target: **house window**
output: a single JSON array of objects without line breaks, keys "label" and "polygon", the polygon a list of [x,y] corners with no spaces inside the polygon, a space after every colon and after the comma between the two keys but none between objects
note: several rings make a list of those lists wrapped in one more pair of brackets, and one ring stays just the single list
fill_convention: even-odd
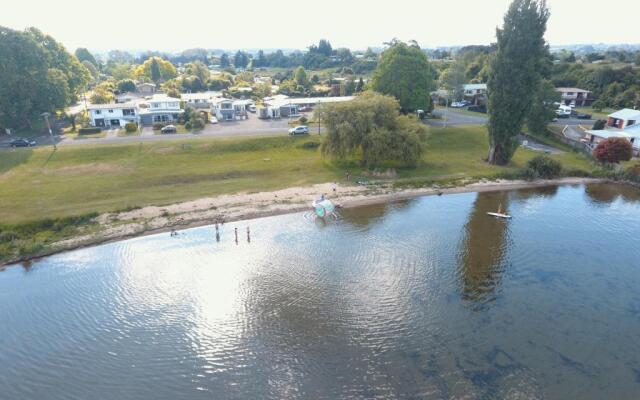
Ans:
[{"label": "house window", "polygon": [[108,111],[109,113],[113,113],[113,109],[109,109]]},{"label": "house window", "polygon": [[637,122],[634,120],[629,120],[627,124],[627,126],[631,126],[635,124]]},{"label": "house window", "polygon": [[97,115],[101,115],[101,110],[95,110],[95,114]]},{"label": "house window", "polygon": [[123,116],[133,116],[135,115],[135,111],[132,109],[123,109]]}]

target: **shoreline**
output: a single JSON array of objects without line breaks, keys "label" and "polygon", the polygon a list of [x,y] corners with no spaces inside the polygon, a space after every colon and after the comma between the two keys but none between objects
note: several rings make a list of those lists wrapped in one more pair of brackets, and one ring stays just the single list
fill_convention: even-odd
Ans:
[{"label": "shoreline", "polygon": [[104,228],[100,231],[63,240],[53,243],[49,249],[37,255],[20,257],[0,263],[0,270],[22,263],[35,261],[53,255],[104,244],[177,230],[182,230],[211,225],[220,222],[226,223],[294,213],[310,210],[310,203],[319,193],[324,193],[344,208],[351,208],[383,203],[391,203],[425,196],[514,190],[550,186],[580,185],[612,182],[608,179],[592,178],[558,178],[560,179],[530,181],[512,180],[482,181],[461,186],[402,189],[374,186],[338,186],[334,196],[332,189],[334,184],[328,183],[305,187],[295,187],[271,192],[243,193],[206,198],[163,206],[149,206],[126,212],[104,213],[95,218],[95,222]]}]

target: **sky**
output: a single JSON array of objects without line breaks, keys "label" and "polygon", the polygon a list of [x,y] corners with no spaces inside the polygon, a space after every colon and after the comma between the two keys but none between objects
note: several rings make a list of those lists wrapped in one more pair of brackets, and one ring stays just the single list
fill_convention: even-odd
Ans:
[{"label": "sky", "polygon": [[[395,37],[402,40],[416,40],[424,48],[490,43],[495,41],[495,29],[501,22],[511,0],[398,0],[388,1],[318,0],[314,1],[256,0],[191,0],[186,2],[159,0],[110,0],[101,2],[61,0],[18,0],[4,5],[0,18],[0,25],[20,30],[32,25],[51,35],[72,51],[79,47],[86,47],[94,51],[106,51],[112,49],[176,51],[199,47],[212,49],[305,48],[323,38],[330,40],[334,48],[347,47],[355,50],[379,46]],[[595,43],[640,43],[640,33],[637,29],[637,19],[640,14],[640,0],[547,0],[551,15],[546,37],[551,45]]]}]

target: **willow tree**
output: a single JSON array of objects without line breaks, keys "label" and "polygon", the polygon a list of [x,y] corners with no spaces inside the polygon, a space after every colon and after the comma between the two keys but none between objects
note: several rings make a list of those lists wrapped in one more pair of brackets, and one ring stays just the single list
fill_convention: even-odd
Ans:
[{"label": "willow tree", "polygon": [[514,0],[505,16],[503,29],[497,29],[497,54],[493,61],[488,83],[489,99],[489,136],[490,146],[488,162],[492,164],[503,165],[508,163],[518,147],[518,136],[528,114],[541,78],[541,73],[548,49],[544,39],[549,13],[544,0]]}]

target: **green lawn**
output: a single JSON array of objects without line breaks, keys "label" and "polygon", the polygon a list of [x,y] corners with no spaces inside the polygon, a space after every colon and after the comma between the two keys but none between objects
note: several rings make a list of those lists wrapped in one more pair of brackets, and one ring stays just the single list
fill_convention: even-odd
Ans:
[{"label": "green lawn", "polygon": [[608,115],[618,111],[610,108],[605,109],[601,111],[596,111],[590,107],[575,107],[575,111],[582,113],[591,114],[593,119],[597,119],[606,120],[608,119]]},{"label": "green lawn", "polygon": [[[351,170],[355,174],[360,171],[355,164],[337,166],[321,157],[318,149],[305,149],[301,145],[306,142],[319,142],[320,138],[315,135],[308,137],[287,137],[215,139],[187,139],[169,142],[100,145],[62,146],[55,152],[48,148],[22,149],[0,152],[0,221],[5,224],[14,224],[32,220],[110,211],[153,204],[159,205],[234,192],[271,190],[300,185],[306,185],[343,179],[345,169]],[[523,167],[528,159],[537,154],[527,150],[518,150],[511,165],[504,167],[491,166],[484,162],[488,147],[485,127],[477,126],[431,129],[423,164],[416,169],[399,171],[398,179],[450,180],[465,177],[491,177]],[[591,162],[574,152],[556,156],[567,168],[592,169]]]}]

